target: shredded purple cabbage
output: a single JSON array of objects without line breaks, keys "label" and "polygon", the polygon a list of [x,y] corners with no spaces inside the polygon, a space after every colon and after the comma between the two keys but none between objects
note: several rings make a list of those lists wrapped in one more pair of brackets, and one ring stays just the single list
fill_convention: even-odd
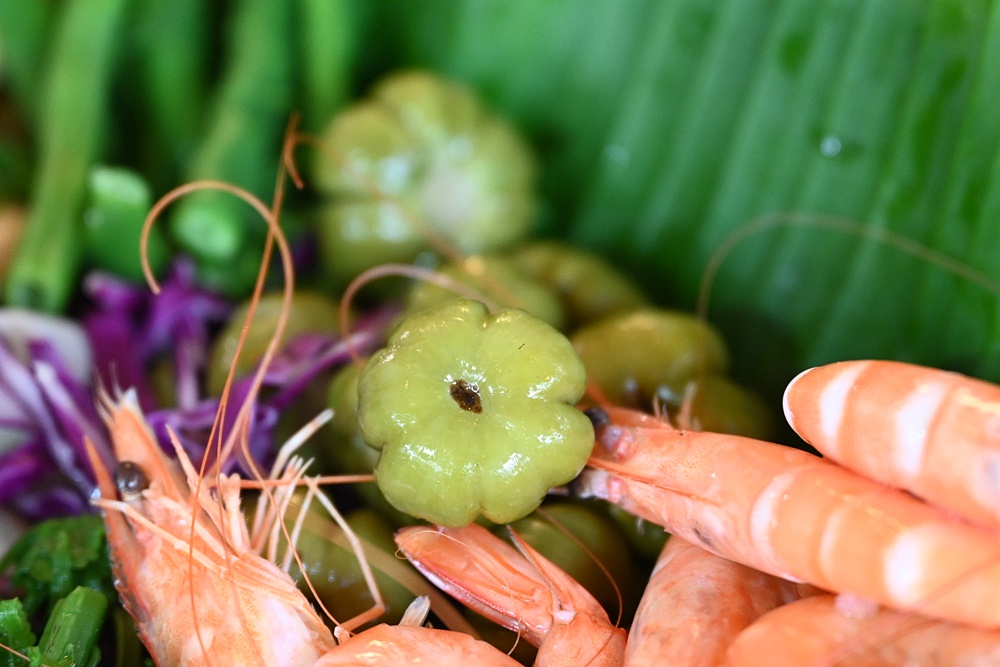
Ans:
[{"label": "shredded purple cabbage", "polygon": [[[219,397],[203,397],[200,382],[208,352],[211,331],[228,317],[233,307],[222,298],[195,285],[193,263],[183,260],[176,262],[159,295],[104,274],[90,274],[85,281],[85,291],[94,304],[82,318],[95,358],[95,383],[111,391],[133,387],[155,436],[166,451],[173,452],[166,429],[171,428],[192,460],[200,460],[205,453],[208,436],[220,406]],[[93,399],[94,388],[74,379],[52,344],[44,340],[30,340],[28,362],[19,360],[0,334],[0,399],[11,406],[0,414],[0,430],[18,433],[19,444],[0,455],[0,505],[8,504],[31,520],[86,512],[95,483],[84,449],[84,437],[89,438],[109,469],[114,461],[113,451]],[[274,431],[282,411],[289,407],[321,373],[351,360],[348,342],[338,337],[308,333],[290,341],[272,363],[264,377],[262,391],[252,410],[248,447],[257,469],[267,469],[275,453]],[[382,340],[395,313],[386,308],[360,321],[349,339],[360,355],[372,352]],[[149,369],[158,359],[172,358],[176,380],[174,407],[159,407],[149,379]],[[249,395],[253,381],[248,376],[233,383],[222,425],[223,434],[231,432],[240,407]],[[223,471],[249,473],[249,467],[237,452],[220,466]]]},{"label": "shredded purple cabbage", "polygon": [[112,452],[89,392],[65,370],[65,364],[47,341],[35,340],[29,346],[30,363],[21,363],[4,339],[0,336],[0,393],[4,394],[13,415],[0,421],[0,428],[15,428],[24,434],[25,442],[0,455],[0,504],[9,503],[28,518],[35,519],[85,511],[94,482],[84,448],[84,434],[90,437],[100,456],[108,462],[112,461]]},{"label": "shredded purple cabbage", "polygon": [[83,289],[97,308],[84,316],[83,323],[94,349],[98,376],[105,387],[135,387],[143,410],[153,409],[155,402],[146,374],[147,365],[159,357],[172,356],[176,373],[176,405],[188,407],[195,405],[199,393],[198,376],[208,353],[210,327],[227,319],[233,307],[220,296],[195,284],[195,266],[189,259],[183,258],[175,262],[158,295],[153,295],[144,287],[139,287],[105,274],[97,273],[87,276]]}]

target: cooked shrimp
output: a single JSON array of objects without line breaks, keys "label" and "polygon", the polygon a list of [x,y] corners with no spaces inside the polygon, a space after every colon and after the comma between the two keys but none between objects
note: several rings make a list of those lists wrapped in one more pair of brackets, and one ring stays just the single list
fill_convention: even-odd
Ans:
[{"label": "cooked shrimp", "polygon": [[140,636],[159,666],[224,664],[309,666],[336,645],[330,632],[287,573],[254,551],[239,504],[240,478],[220,476],[217,490],[198,482],[198,476],[178,444],[175,449],[183,470],[162,451],[143,418],[134,392],[128,391],[116,402],[104,400],[103,408],[118,460],[114,480],[91,447],[89,451],[102,497],[94,503],[103,508],[117,586],[124,605],[135,620]]},{"label": "cooked shrimp", "polygon": [[381,624],[356,635],[321,658],[313,667],[353,667],[364,665],[375,667],[417,664],[446,666],[450,665],[484,667],[519,667],[520,663],[487,643],[476,639],[462,632],[404,625],[392,625]]},{"label": "cooked shrimp", "polygon": [[578,583],[515,535],[516,549],[480,526],[473,524],[463,528],[437,528],[413,527],[402,529],[395,538],[400,549],[415,566],[442,589],[474,610],[512,630],[518,631],[527,641],[539,647],[535,664],[541,667],[580,667],[586,665],[621,665],[625,645],[625,631],[614,626],[599,603]]},{"label": "cooked shrimp", "polygon": [[728,667],[880,667],[888,665],[905,665],[909,667],[981,667],[1000,664],[1000,632],[969,627],[916,615],[875,608],[853,612],[834,595],[820,595],[795,602],[769,612],[740,634],[728,652]]},{"label": "cooked shrimp", "polygon": [[796,585],[715,555],[677,536],[671,536],[660,555],[639,605],[628,637],[624,665],[635,667],[669,664],[679,667],[715,667],[724,663],[726,651],[739,632],[764,613],[799,597]]},{"label": "cooked shrimp", "polygon": [[[208,447],[201,471],[196,470],[174,437],[175,463],[160,449],[142,414],[134,391],[126,391],[116,402],[104,396],[101,405],[117,458],[115,482],[89,442],[88,452],[102,496],[93,502],[105,511],[105,521],[118,591],[153,659],[161,666],[226,664],[309,666],[336,646],[332,634],[287,573],[257,552],[272,526],[270,544],[277,544],[280,517],[290,493],[282,493],[281,508],[269,512],[251,535],[239,506],[242,483],[238,476],[221,475],[217,467],[238,443],[246,444],[250,409],[265,372],[280,342],[294,285],[289,247],[276,220],[282,197],[280,173],[273,211],[244,190],[222,183],[195,183],[175,189],[160,200],[147,217],[144,238],[158,213],[175,199],[192,190],[209,187],[230,192],[254,207],[268,223],[269,235],[254,299],[259,299],[272,242],[277,246],[285,273],[284,308],[233,429],[225,440],[217,425],[209,442],[217,446],[215,467],[207,466]],[[305,465],[296,460],[287,464],[283,481],[293,485],[302,478]],[[233,370],[221,401],[224,411]],[[144,262],[150,284],[156,289],[156,283]],[[312,495],[316,489],[315,480],[307,480]]]},{"label": "cooked shrimp", "polygon": [[829,458],[879,481],[906,489],[923,498],[990,527],[1000,527],[1000,387],[954,373],[891,361],[852,361],[833,364],[805,371],[789,384],[784,397],[784,410],[790,425],[806,440]]},{"label": "cooked shrimp", "polygon": [[866,597],[890,606],[984,627],[1000,627],[1000,537],[959,521],[899,490],[889,488],[805,452],[743,437],[678,431],[659,419],[620,409],[610,409],[611,422],[598,428],[598,442],[589,466],[578,481],[581,495],[605,498],[642,517],[655,522],[714,553],[783,578],[810,583],[827,590]]}]

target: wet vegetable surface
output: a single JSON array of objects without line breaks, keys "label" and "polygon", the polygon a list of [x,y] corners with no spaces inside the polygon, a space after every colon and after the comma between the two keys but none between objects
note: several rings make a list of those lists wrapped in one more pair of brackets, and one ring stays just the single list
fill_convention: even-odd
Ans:
[{"label": "wet vegetable surface", "polygon": [[568,482],[583,468],[594,440],[590,421],[573,406],[584,391],[584,368],[567,340],[551,327],[517,310],[505,310],[491,316],[480,302],[457,299],[407,319],[391,337],[386,348],[372,356],[359,379],[359,418],[365,441],[382,451],[375,474],[386,498],[401,510],[436,523],[463,526],[480,514],[497,523],[511,522],[536,508],[549,488]]}]

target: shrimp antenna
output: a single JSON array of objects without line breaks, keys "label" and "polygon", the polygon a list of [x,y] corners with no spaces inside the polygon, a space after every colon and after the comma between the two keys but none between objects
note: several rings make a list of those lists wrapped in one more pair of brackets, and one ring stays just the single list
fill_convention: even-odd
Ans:
[{"label": "shrimp antenna", "polygon": [[[180,186],[165,194],[151,209],[144,222],[141,246],[144,274],[154,295],[159,293],[159,286],[149,267],[146,245],[152,225],[159,217],[164,209],[178,199],[194,191],[215,190],[230,193],[246,202],[265,220],[269,228],[263,256],[249,311],[239,339],[233,365],[230,370],[220,400],[220,406],[212,426],[194,493],[195,497],[199,496],[213,442],[217,443],[217,454],[214,465],[216,475],[220,473],[222,463],[232,448],[233,437],[247,434],[249,416],[263,380],[263,376],[276,352],[287,323],[288,311],[294,288],[291,253],[274,212],[266,207],[261,200],[243,188],[222,181],[202,180]],[[257,373],[253,376],[247,398],[237,415],[233,434],[223,442],[222,426],[235,372],[235,362],[244,343],[255,308],[261,294],[272,245],[277,242],[285,276],[283,307],[279,315],[274,334],[263,356]],[[194,616],[196,633],[204,655],[208,655],[198,623],[197,615]],[[248,455],[247,463],[258,480],[261,474]],[[191,543],[194,539],[196,521],[191,521]],[[220,497],[219,520],[221,526],[223,510]],[[190,575],[193,579],[193,561],[189,561]],[[193,589],[191,589],[191,605],[195,604]],[[274,198],[280,204],[280,190]],[[198,512],[198,505],[192,505],[192,512]]]}]

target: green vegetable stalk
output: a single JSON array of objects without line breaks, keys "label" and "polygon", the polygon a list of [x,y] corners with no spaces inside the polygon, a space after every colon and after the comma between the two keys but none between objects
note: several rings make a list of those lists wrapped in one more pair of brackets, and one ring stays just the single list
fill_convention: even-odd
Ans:
[{"label": "green vegetable stalk", "polygon": [[356,49],[356,35],[358,31],[354,14],[358,11],[357,4],[346,0],[301,0],[297,8],[303,115],[303,127],[308,130],[320,129],[347,99],[350,85],[349,79]]},{"label": "green vegetable stalk", "polygon": [[54,40],[55,48],[50,58],[38,129],[39,143],[39,161],[34,183],[29,220],[21,240],[5,289],[6,302],[10,305],[55,312],[63,309],[71,296],[81,259],[80,222],[87,172],[99,153],[108,109],[108,93],[120,31],[128,0],[74,0],[65,7]]},{"label": "green vegetable stalk", "polygon": [[[22,536],[0,560],[0,576],[9,574],[11,582],[22,596],[19,600],[0,601],[0,642],[32,659],[31,665],[42,664],[53,667],[91,667],[100,663],[100,652],[96,647],[109,603],[118,598],[113,586],[103,520],[94,514],[50,520],[38,524]],[[23,667],[23,660],[6,651],[0,651],[0,667]],[[47,618],[45,627],[36,645],[28,618]],[[129,627],[126,633],[134,636],[134,627]]]},{"label": "green vegetable stalk", "polygon": [[504,310],[490,316],[482,303],[459,298],[405,319],[390,339],[387,346],[369,360],[359,381],[359,421],[365,441],[382,452],[375,472],[379,486],[392,505],[415,516],[448,526],[462,526],[481,515],[500,524],[516,520],[536,508],[550,488],[570,481],[584,466],[593,444],[593,429],[588,419],[573,406],[582,396],[586,382],[583,366],[567,340],[548,325],[518,310]]},{"label": "green vegetable stalk", "polygon": [[6,83],[24,119],[30,123],[37,115],[42,103],[39,97],[40,88],[35,82],[47,54],[47,46],[50,42],[56,3],[45,1],[28,2],[0,2],[0,66]]},{"label": "green vegetable stalk", "polygon": [[[101,653],[97,645],[108,607],[108,601],[105,594],[80,585],[58,601],[49,616],[42,634],[36,646],[35,636],[30,627],[27,613],[17,599],[0,601],[0,642],[6,647],[28,657],[30,666],[41,665],[48,667],[96,667],[100,662]],[[0,651],[0,667],[23,667],[25,660],[9,651]]]},{"label": "green vegetable stalk", "polygon": [[[265,200],[269,200],[278,163],[282,133],[290,115],[294,59],[291,47],[292,8],[287,0],[241,0],[235,4],[224,81],[214,107],[208,129],[192,159],[187,178],[222,180],[246,188]],[[200,192],[181,200],[172,221],[171,232],[178,243],[195,256],[204,281],[234,294],[245,291],[255,279],[260,252],[256,244],[264,239],[263,226],[253,222],[246,204],[226,194],[215,192]]]},{"label": "green vegetable stalk", "polygon": [[85,587],[77,587],[69,595],[58,602],[49,618],[38,645],[38,651],[44,664],[54,667],[96,667],[100,662],[100,652],[96,645],[105,616],[108,604],[106,597],[95,590]]},{"label": "green vegetable stalk", "polygon": [[[31,629],[27,613],[26,613],[19,599],[0,600],[0,643],[13,650],[23,654],[31,647],[35,645],[36,638]],[[25,663],[22,659],[8,651],[0,651],[0,667],[20,667]]]},{"label": "green vegetable stalk", "polygon": [[[89,204],[84,214],[85,231],[84,240],[88,259],[95,266],[135,282],[143,281],[139,249],[143,221],[152,204],[150,187],[142,176],[130,169],[100,166],[93,169],[88,178]],[[148,259],[155,275],[165,266],[168,256],[166,244],[161,228],[155,226],[151,229],[148,246]]]},{"label": "green vegetable stalk", "polygon": [[143,0],[137,4],[136,18],[138,54],[134,75],[135,90],[141,91],[143,120],[147,127],[140,138],[145,149],[142,172],[158,187],[172,187],[176,185],[180,169],[194,150],[203,126],[207,99],[210,57],[212,44],[210,29],[212,5],[201,0]]}]

